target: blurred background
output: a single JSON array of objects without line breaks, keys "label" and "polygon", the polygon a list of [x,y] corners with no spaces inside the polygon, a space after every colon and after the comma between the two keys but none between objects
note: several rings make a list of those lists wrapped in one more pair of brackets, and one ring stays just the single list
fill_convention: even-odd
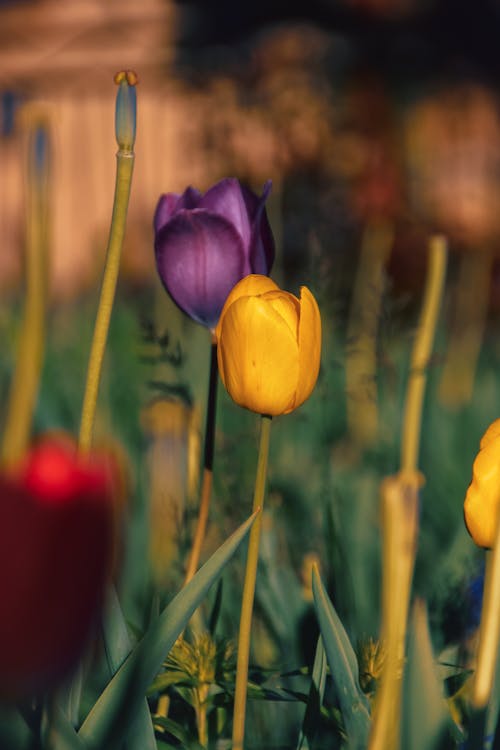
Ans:
[{"label": "blurred background", "polygon": [[69,298],[94,284],[108,222],[113,181],[113,100],[109,79],[118,68],[135,68],[140,76],[140,97],[137,154],[124,275],[133,284],[151,283],[151,215],[159,193],[182,190],[189,183],[204,189],[222,176],[235,174],[256,189],[271,176],[281,251],[280,265],[287,278],[303,274],[312,243],[331,267],[339,288],[352,271],[360,234],[367,222],[390,222],[394,233],[389,260],[393,282],[410,290],[421,283],[425,261],[421,235],[435,228],[448,233],[455,252],[494,253],[499,230],[497,202],[499,164],[497,94],[500,64],[496,45],[500,19],[500,5],[493,0],[479,2],[432,0],[316,0],[310,3],[256,2],[237,7],[231,2],[116,1],[22,2],[0,2],[0,142],[2,170],[0,221],[3,248],[0,281],[7,291],[19,280],[23,206],[22,156],[23,124],[35,112],[50,123],[53,154],[51,197],[52,288],[55,299]]},{"label": "blurred background", "polygon": [[[77,429],[86,363],[112,207],[115,163],[113,73],[132,67],[139,74],[136,161],[121,276],[102,392],[98,434],[114,434],[129,457],[132,491],[121,587],[129,619],[140,631],[154,590],[165,598],[178,589],[196,507],[209,349],[208,333],[186,319],[167,298],[155,276],[152,219],[159,195],[192,185],[203,191],[224,176],[237,176],[258,193],[267,179],[274,181],[267,209],[278,247],[273,277],[293,292],[306,283],[318,297],[324,320],[323,366],[316,394],[297,414],[275,421],[260,585],[257,597],[255,662],[280,668],[309,662],[315,643],[310,586],[311,562],[318,560],[334,601],[353,640],[377,635],[379,611],[379,557],[378,486],[383,477],[398,470],[401,420],[412,343],[425,280],[428,237],[439,231],[449,240],[449,269],[434,357],[431,362],[422,436],[422,526],[415,589],[428,600],[436,648],[465,647],[477,612],[476,585],[482,562],[463,526],[462,505],[481,434],[500,412],[500,180],[499,57],[500,2],[494,0],[311,0],[307,3],[255,0],[251,3],[157,0],[0,1],[0,333],[4,341],[0,386],[5,397],[13,364],[23,290],[23,251],[26,234],[27,133],[30,123],[44,121],[50,134],[49,225],[50,327],[36,427]],[[257,423],[220,393],[213,516],[205,553],[215,548],[249,512],[255,465]],[[220,618],[222,633],[236,632],[239,571],[228,576]],[[265,731],[284,732],[270,717]]]}]

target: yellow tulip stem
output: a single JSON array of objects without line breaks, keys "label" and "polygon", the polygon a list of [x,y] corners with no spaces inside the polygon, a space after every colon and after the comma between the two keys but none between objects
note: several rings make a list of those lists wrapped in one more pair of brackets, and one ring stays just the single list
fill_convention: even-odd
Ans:
[{"label": "yellow tulip stem", "polygon": [[44,356],[47,283],[48,244],[47,240],[48,222],[48,137],[45,124],[34,121],[29,133],[29,150],[26,229],[26,257],[25,261],[26,283],[26,294],[17,355],[7,406],[4,431],[0,451],[0,457],[3,464],[9,466],[19,461],[28,446]]},{"label": "yellow tulip stem", "polygon": [[484,595],[479,632],[479,642],[476,667],[473,684],[472,704],[477,709],[485,709],[490,699],[497,663],[498,648],[500,637],[500,598],[498,594],[500,590],[500,520],[497,525],[496,536],[493,549],[487,552]]},{"label": "yellow tulip stem", "polygon": [[218,375],[217,354],[217,345],[213,336],[212,338],[208,395],[205,433],[204,464],[198,518],[184,581],[184,586],[192,579],[197,570],[203,544],[205,537],[210,505],[213,473],[213,465],[215,433],[216,408]]},{"label": "yellow tulip stem", "polygon": [[382,611],[381,636],[386,652],[380,687],[375,702],[374,718],[370,735],[369,750],[396,750],[400,742],[399,712],[408,614],[418,532],[418,490],[422,480],[418,470],[418,455],[427,366],[431,354],[445,277],[447,250],[444,238],[437,235],[430,240],[428,274],[419,324],[412,354],[402,432],[401,466],[399,474],[384,480],[381,489],[382,524],[383,532],[382,591]]},{"label": "yellow tulip stem", "polygon": [[411,473],[417,471],[418,454],[420,439],[422,411],[426,380],[426,372],[432,349],[445,278],[447,255],[447,242],[443,235],[436,235],[431,238],[429,245],[429,265],[421,315],[412,354],[409,380],[403,421],[401,455],[401,471]]},{"label": "yellow tulip stem", "polygon": [[[119,142],[120,147],[117,153],[117,165],[113,211],[100,296],[88,366],[82,410],[78,445],[81,452],[89,452],[92,441],[99,386],[118,276],[124,236],[134,163],[133,141],[125,147]],[[127,81],[121,81],[120,87],[128,86]]]},{"label": "yellow tulip stem", "polygon": [[260,539],[262,523],[262,510],[264,502],[270,437],[271,417],[264,414],[261,418],[261,429],[259,453],[253,501],[253,512],[261,511],[257,517],[250,532],[245,573],[239,631],[235,688],[233,723],[232,750],[243,750],[244,742],[247,688],[253,604],[258,563]]}]

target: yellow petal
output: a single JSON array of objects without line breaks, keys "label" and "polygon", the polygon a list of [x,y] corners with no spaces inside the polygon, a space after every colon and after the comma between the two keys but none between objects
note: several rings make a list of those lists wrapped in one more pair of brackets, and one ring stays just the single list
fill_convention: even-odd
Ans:
[{"label": "yellow petal", "polygon": [[467,492],[464,504],[464,515],[466,526],[474,541],[479,546],[488,548],[493,546],[500,504],[500,436],[490,440],[478,454],[473,465],[473,478]]},{"label": "yellow petal", "polygon": [[480,444],[481,449],[485,447],[489,442],[500,435],[500,419],[497,419],[490,425],[486,431],[481,439]]},{"label": "yellow petal", "polygon": [[218,325],[215,332],[216,338],[218,338],[218,334],[217,330],[222,320],[225,313],[230,305],[239,298],[245,296],[254,296],[263,294],[270,291],[280,290],[277,284],[267,276],[256,274],[250,274],[241,279],[233,288],[227,297],[220,316]]},{"label": "yellow petal", "polygon": [[262,299],[270,304],[281,316],[288,326],[296,341],[298,341],[298,329],[300,314],[300,304],[298,299],[293,294],[280,290],[268,292],[262,295]]},{"label": "yellow petal", "polygon": [[299,328],[298,335],[299,359],[299,369],[296,399],[293,408],[298,408],[310,395],[315,386],[319,372],[321,355],[321,339],[322,333],[320,312],[316,300],[307,287],[301,287]]},{"label": "yellow petal", "polygon": [[[226,299],[217,325],[214,332],[215,340],[218,345],[223,318],[230,305],[236,300],[244,296],[260,295],[267,292],[272,291],[279,290],[278,285],[267,276],[256,274],[249,274],[238,282],[233,288]],[[222,381],[226,382],[223,368],[225,363],[219,358],[218,366]]]},{"label": "yellow petal", "polygon": [[296,341],[283,317],[268,303],[260,297],[243,296],[230,304],[219,322],[218,360],[221,377],[227,390],[235,402],[255,412],[275,416],[289,411],[294,401],[298,374],[298,350]]}]

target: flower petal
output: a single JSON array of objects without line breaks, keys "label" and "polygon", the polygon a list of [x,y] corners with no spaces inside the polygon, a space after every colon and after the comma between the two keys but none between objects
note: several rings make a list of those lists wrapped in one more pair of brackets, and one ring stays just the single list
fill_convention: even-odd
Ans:
[{"label": "flower petal", "polygon": [[500,419],[497,419],[491,424],[483,435],[480,442],[480,449],[484,448],[484,447],[494,439],[500,436]]},{"label": "flower petal", "polygon": [[271,279],[267,276],[252,274],[248,274],[237,283],[233,288],[227,298],[220,318],[221,321],[226,309],[237,299],[244,296],[259,296],[267,292],[272,291],[279,290],[278,285]]},{"label": "flower petal", "polygon": [[300,315],[300,302],[293,294],[280,290],[268,292],[262,295],[262,299],[271,304],[275,311],[279,313],[288,326],[297,343],[298,341],[298,330]]},{"label": "flower petal", "polygon": [[239,181],[234,178],[227,178],[222,180],[207,191],[200,202],[200,207],[224,217],[232,224],[242,238],[245,250],[248,255],[251,236],[251,224],[254,215],[254,211],[250,216],[247,204],[253,198],[257,200],[249,190],[240,185]]},{"label": "flower petal", "polygon": [[163,284],[178,306],[195,320],[212,329],[216,324],[227,296],[238,280],[250,271],[245,256],[242,240],[234,228],[226,219],[201,209],[181,210],[166,223],[156,236],[155,246],[157,269]]},{"label": "flower petal", "polygon": [[198,207],[199,202],[202,194],[196,189],[189,186],[182,195],[174,193],[168,193],[161,196],[156,207],[154,218],[154,227],[155,233],[159,231],[176,212],[182,209],[192,209]]},{"label": "flower petal", "polygon": [[500,438],[498,437],[490,441],[477,455],[473,465],[473,476],[471,484],[468,489],[464,503],[464,515],[466,526],[475,543],[479,546],[489,548],[493,546],[500,506]]},{"label": "flower petal", "polygon": [[261,298],[244,296],[229,305],[220,321],[218,354],[219,368],[225,386],[234,401],[240,405],[255,412],[275,416],[290,410],[294,400],[298,375],[298,354],[297,343],[288,326],[272,306]]},{"label": "flower petal", "polygon": [[275,255],[275,246],[274,239],[265,208],[265,203],[272,187],[272,183],[269,179],[264,186],[262,196],[258,199],[252,194],[246,198],[246,202],[251,218],[253,215],[251,230],[250,248],[249,253],[251,267],[253,272],[259,274],[268,274],[272,267]]},{"label": "flower petal", "polygon": [[321,318],[317,302],[307,287],[301,287],[300,306],[300,316],[298,337],[299,359],[299,370],[296,400],[293,408],[297,407],[309,397],[316,383],[319,372],[321,353]]}]

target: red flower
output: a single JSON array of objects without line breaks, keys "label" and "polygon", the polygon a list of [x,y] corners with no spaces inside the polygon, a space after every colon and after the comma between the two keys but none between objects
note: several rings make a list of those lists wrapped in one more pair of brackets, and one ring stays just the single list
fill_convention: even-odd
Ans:
[{"label": "red flower", "polygon": [[102,457],[78,455],[73,443],[59,437],[49,437],[35,446],[16,475],[0,476],[0,688],[4,694],[16,695],[53,686],[75,666],[97,620],[113,559],[114,511],[116,464],[112,465]]}]

